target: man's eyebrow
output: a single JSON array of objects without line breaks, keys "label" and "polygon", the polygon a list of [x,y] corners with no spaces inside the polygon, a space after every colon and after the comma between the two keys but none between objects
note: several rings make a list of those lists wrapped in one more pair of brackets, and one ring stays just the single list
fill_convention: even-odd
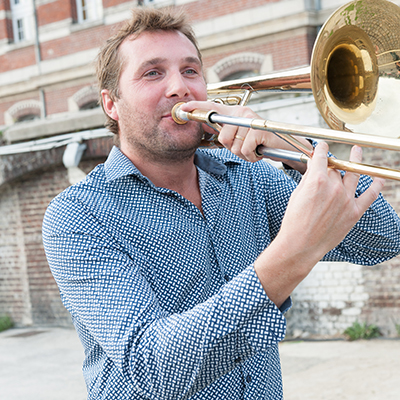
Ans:
[{"label": "man's eyebrow", "polygon": [[[145,61],[141,64],[139,68],[141,69],[161,64],[167,61],[169,59],[160,57],[156,57]],[[200,60],[196,57],[194,57],[190,56],[185,58],[181,61],[191,64],[195,64],[199,66],[201,66],[201,64]]]},{"label": "man's eyebrow", "polygon": [[201,62],[198,57],[193,57],[189,56],[191,57],[187,57],[183,60],[188,63],[193,63],[198,65],[201,66]]},{"label": "man's eyebrow", "polygon": [[145,60],[141,65],[140,63],[140,69],[159,64],[165,61],[166,60],[165,58],[157,57],[149,60]]}]

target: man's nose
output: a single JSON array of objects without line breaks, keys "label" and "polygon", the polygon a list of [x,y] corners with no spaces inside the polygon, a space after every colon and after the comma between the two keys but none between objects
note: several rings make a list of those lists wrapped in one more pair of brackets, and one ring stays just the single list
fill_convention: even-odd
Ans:
[{"label": "man's nose", "polygon": [[180,72],[179,73],[175,73],[170,75],[168,82],[168,86],[166,92],[166,96],[169,97],[174,97],[183,98],[189,95],[190,91],[186,82],[184,78]]}]

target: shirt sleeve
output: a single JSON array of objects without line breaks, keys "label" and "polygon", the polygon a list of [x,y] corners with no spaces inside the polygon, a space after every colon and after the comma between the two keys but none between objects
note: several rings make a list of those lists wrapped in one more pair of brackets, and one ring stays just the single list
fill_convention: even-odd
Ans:
[{"label": "shirt sleeve", "polygon": [[[375,265],[396,257],[400,252],[400,221],[399,217],[389,203],[380,194],[339,245],[324,256],[323,261],[330,261],[347,262],[362,265]],[[268,216],[272,240],[278,233],[288,202],[297,182],[301,179],[300,174],[295,171],[289,174],[279,171],[274,173],[270,171],[266,174],[257,174],[259,184],[264,188]],[[369,176],[361,175],[355,194],[356,198],[366,191],[373,181]],[[271,177],[274,179],[268,179],[264,176]]]},{"label": "shirt sleeve", "polygon": [[[341,243],[334,249],[325,255],[323,261],[344,261],[361,265],[375,265],[393,258],[400,253],[400,219],[394,210],[381,194],[371,205]],[[372,178],[365,176],[361,176],[355,195],[357,198],[368,188],[372,182]]]},{"label": "shirt sleeve", "polygon": [[59,197],[51,203],[46,213],[43,225],[43,239],[50,268],[59,287],[64,304],[76,320],[83,325],[123,376],[144,396],[150,398],[174,399],[186,397],[196,392],[237,367],[238,363],[275,344],[285,337],[286,323],[281,312],[266,296],[251,265],[219,290],[219,292],[204,302],[180,314],[171,314],[161,308],[153,291],[140,272],[141,255],[128,253],[96,219],[82,203],[77,200]]}]

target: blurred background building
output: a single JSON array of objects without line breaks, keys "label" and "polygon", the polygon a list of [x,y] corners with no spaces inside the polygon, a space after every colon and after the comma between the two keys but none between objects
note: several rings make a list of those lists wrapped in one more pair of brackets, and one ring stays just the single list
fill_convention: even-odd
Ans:
[{"label": "blurred background building", "polygon": [[[83,177],[97,164],[104,161],[112,145],[112,137],[103,127],[105,119],[98,102],[93,62],[100,46],[123,21],[129,18],[130,10],[135,7],[182,7],[192,20],[204,58],[205,73],[209,83],[268,73],[309,65],[314,42],[321,26],[332,12],[348,1],[334,0],[33,0],[0,0],[0,314],[9,314],[17,326],[38,325],[70,325],[70,318],[61,303],[57,287],[47,265],[41,239],[41,223],[46,208],[51,199],[65,188]],[[400,258],[370,268],[338,263],[320,263],[294,294],[295,305],[288,315],[290,335],[336,335],[357,320],[377,324],[385,335],[394,335],[400,320]],[[266,119],[316,126],[325,126],[311,95],[285,95],[272,93],[254,100],[252,107]],[[398,155],[366,150],[367,161],[398,167],[400,159]],[[400,211],[400,185],[387,181],[384,194],[396,210]]]}]

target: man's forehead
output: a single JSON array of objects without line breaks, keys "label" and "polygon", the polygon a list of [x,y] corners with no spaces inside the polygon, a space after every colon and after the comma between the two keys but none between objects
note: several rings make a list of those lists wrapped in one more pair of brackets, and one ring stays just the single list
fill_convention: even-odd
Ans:
[{"label": "man's forehead", "polygon": [[[196,54],[197,51],[194,45],[184,34],[179,31],[166,31],[159,30],[155,31],[145,31],[138,35],[132,35],[128,37],[122,42],[121,47],[122,49],[126,49],[138,47],[145,47],[149,52],[154,47],[159,48],[164,48],[163,43],[167,41],[170,42],[179,42],[181,47],[182,46],[192,49]],[[152,47],[148,47],[151,43]]]},{"label": "man's forehead", "polygon": [[197,50],[193,43],[183,34],[178,31],[146,31],[137,36],[128,37],[121,45],[120,50],[120,55],[124,63],[129,62],[138,65],[147,64],[151,65],[168,62],[173,56],[184,62],[201,65]]}]

